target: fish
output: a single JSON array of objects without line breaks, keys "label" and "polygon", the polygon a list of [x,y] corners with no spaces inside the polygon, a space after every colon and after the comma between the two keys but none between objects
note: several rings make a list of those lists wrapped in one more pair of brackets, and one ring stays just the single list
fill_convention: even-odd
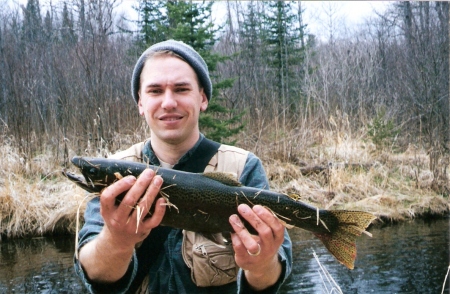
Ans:
[{"label": "fish", "polygon": [[[157,197],[164,197],[168,206],[162,220],[161,225],[207,234],[214,234],[222,232],[234,232],[228,220],[232,214],[237,214],[237,207],[241,204],[247,204],[251,207],[255,205],[261,205],[270,211],[289,229],[295,227],[309,231],[319,238],[331,254],[341,263],[349,269],[353,269],[356,258],[356,238],[363,233],[372,236],[366,229],[377,216],[365,211],[334,210],[320,209],[297,199],[298,197],[265,189],[243,186],[232,174],[220,172],[193,173],[158,167],[144,163],[113,159],[74,156],[71,161],[81,172],[81,176],[63,169],[63,175],[86,191],[100,195],[103,189],[127,175],[139,176],[145,169],[150,168],[163,178],[163,184]],[[243,219],[246,228],[252,232],[256,231]],[[124,196],[125,192],[116,198],[118,202]],[[154,211],[152,207],[149,211],[149,216]]]}]

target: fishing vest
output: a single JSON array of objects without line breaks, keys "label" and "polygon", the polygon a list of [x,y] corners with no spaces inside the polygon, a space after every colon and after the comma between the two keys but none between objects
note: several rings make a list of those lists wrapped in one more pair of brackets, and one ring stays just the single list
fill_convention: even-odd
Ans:
[{"label": "fishing vest", "polygon": [[[211,159],[206,167],[204,171],[207,172],[224,172],[235,173],[238,180],[242,172],[246,162],[247,157],[249,152],[243,149],[236,147],[222,144],[219,148],[217,152]],[[110,158],[115,159],[127,160],[137,162],[143,162],[142,151],[147,141],[146,141],[135,144],[128,149],[123,151],[118,152],[108,157]]]},{"label": "fishing vest", "polygon": [[[186,264],[191,269],[191,279],[198,287],[221,286],[236,281],[237,275],[239,269],[234,260],[234,253],[231,242],[215,242],[211,241],[211,236],[205,237],[201,234],[189,231],[183,230],[182,256]],[[203,172],[224,172],[236,174],[236,179],[239,179],[243,171],[249,152],[243,149],[236,147],[222,144],[206,166]],[[142,151],[147,141],[133,145],[128,149],[114,154],[109,158],[128,160],[138,162],[143,161]],[[136,293],[146,293],[148,282],[150,277],[146,275]],[[225,240],[221,233],[214,235],[215,240]]]}]

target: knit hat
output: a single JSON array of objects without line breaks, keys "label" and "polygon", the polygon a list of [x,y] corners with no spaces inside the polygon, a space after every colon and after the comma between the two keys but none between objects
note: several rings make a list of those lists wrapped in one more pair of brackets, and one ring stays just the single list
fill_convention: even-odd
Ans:
[{"label": "knit hat", "polygon": [[200,83],[203,88],[208,100],[210,100],[212,93],[212,83],[209,76],[208,68],[203,58],[190,46],[181,41],[171,40],[167,40],[153,45],[150,47],[141,55],[136,64],[133,71],[131,84],[132,95],[137,104],[139,97],[138,93],[140,84],[140,76],[148,55],[153,52],[168,50],[173,52],[179,55],[193,68],[196,73]]}]

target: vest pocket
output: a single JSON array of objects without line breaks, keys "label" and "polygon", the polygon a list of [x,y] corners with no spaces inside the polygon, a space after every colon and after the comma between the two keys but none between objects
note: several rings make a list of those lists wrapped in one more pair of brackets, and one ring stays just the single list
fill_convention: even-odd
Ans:
[{"label": "vest pocket", "polygon": [[198,287],[221,286],[236,281],[238,269],[234,259],[234,251],[231,244],[222,245],[214,242],[198,233],[187,231],[183,231],[183,239],[182,252],[183,258],[186,264],[191,270],[191,279]]}]

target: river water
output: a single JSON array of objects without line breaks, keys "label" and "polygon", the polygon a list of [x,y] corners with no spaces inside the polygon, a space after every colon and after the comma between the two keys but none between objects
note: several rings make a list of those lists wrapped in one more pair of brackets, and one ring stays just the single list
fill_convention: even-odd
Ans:
[{"label": "river water", "polygon": [[[345,293],[441,293],[449,265],[449,219],[440,219],[429,221],[419,220],[370,229],[373,239],[364,235],[357,240],[358,254],[354,270],[349,270],[334,260],[321,243],[308,232],[295,228],[290,232],[294,247],[294,268],[292,274],[280,293],[337,293],[338,286]],[[86,293],[74,272],[72,264],[73,252],[73,237],[40,238],[0,241],[0,293]],[[320,271],[321,266],[327,271],[336,284],[331,283]],[[444,293],[450,293],[449,283],[447,279]]]},{"label": "river water", "polygon": [[[330,283],[324,283],[319,272],[320,266],[312,254],[313,249],[317,255],[321,265],[327,270],[340,288],[345,293],[441,293],[447,270],[450,264],[449,251],[449,219],[444,219],[428,221],[419,220],[371,229],[372,238],[363,235],[357,241],[358,256],[353,270],[349,270],[337,262],[326,250],[316,238],[304,238],[311,233],[301,230],[291,231],[291,238],[293,239],[295,256],[294,261],[295,269],[288,282],[284,287],[282,293],[339,293],[330,291]],[[448,279],[444,293],[450,293]]]}]

